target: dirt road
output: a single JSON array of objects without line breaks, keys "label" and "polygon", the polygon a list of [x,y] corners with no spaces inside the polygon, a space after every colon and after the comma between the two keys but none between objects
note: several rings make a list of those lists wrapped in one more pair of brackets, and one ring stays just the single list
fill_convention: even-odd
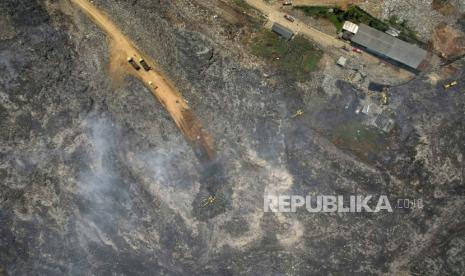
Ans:
[{"label": "dirt road", "polygon": [[[349,42],[345,42],[335,37],[322,32],[308,25],[297,19],[293,23],[284,18],[285,13],[279,9],[283,5],[279,3],[275,5],[270,5],[261,0],[244,0],[250,5],[254,7],[268,17],[269,23],[276,22],[298,33],[302,34],[322,47],[325,51],[325,52],[336,56],[337,57],[341,55],[347,55],[339,50],[331,51],[330,48],[341,48],[345,45],[350,48],[352,48]],[[388,65],[384,67],[384,70],[389,70],[389,73],[398,76],[403,81],[409,80],[414,77],[414,74],[400,67]],[[380,64],[386,64],[383,60],[366,52],[355,55],[364,65],[377,66]]]},{"label": "dirt road", "polygon": [[297,19],[293,22],[288,21],[284,17],[285,13],[278,10],[276,6],[272,6],[267,4],[262,0],[245,0],[248,4],[254,7],[263,13],[272,22],[276,22],[296,32],[300,33],[324,47],[341,47],[346,44],[337,38],[324,33],[305,24]]},{"label": "dirt road", "polygon": [[[212,137],[206,133],[200,123],[195,117],[192,111],[182,96],[172,83],[163,76],[162,72],[157,69],[157,64],[149,57],[136,48],[134,44],[118,29],[106,15],[93,5],[86,0],[71,0],[78,7],[98,25],[107,34],[110,41],[110,71],[115,78],[120,79],[126,75],[130,74],[142,80],[152,93],[170,114],[177,126],[182,132],[189,142],[193,145],[197,155],[205,162],[214,158],[213,141]],[[153,69],[149,71],[140,70],[136,72],[127,61],[127,57],[132,57],[136,62],[142,57]],[[152,85],[148,84],[152,81]]]}]

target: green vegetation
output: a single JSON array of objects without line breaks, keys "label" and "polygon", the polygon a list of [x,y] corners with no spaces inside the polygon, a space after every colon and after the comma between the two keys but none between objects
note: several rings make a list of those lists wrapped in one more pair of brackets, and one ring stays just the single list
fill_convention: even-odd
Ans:
[{"label": "green vegetation", "polygon": [[318,17],[327,17],[331,14],[333,14],[334,13],[329,10],[333,9],[333,8],[321,6],[296,6],[295,9],[299,9],[303,11],[307,16]]},{"label": "green vegetation", "polygon": [[272,64],[295,77],[299,81],[304,81],[308,78],[308,74],[317,68],[317,65],[321,57],[322,52],[316,48],[307,40],[301,36],[296,36],[293,40],[289,41],[282,38],[278,35],[268,30],[263,29],[252,39],[251,44],[252,53],[257,56],[262,57]]},{"label": "green vegetation", "polygon": [[351,6],[345,11],[344,11],[337,7],[307,6],[298,6],[293,8],[304,11],[303,12],[308,16],[320,18],[326,18],[334,24],[338,32],[342,29],[343,23],[347,20],[358,24],[362,23],[384,32],[386,31],[391,27],[400,30],[399,38],[410,43],[415,43],[421,46],[426,44],[418,39],[415,32],[408,27],[405,21],[398,20],[398,18],[394,16],[387,21],[383,21],[378,19],[356,6]]},{"label": "green vegetation", "polygon": [[342,126],[336,129],[332,139],[335,145],[342,148],[347,149],[352,151],[362,158],[367,158],[369,153],[375,153],[383,150],[387,142],[385,135],[379,130],[376,127],[364,125],[358,122],[354,122]]},{"label": "green vegetation", "polygon": [[337,16],[333,13],[334,14],[330,14],[328,18],[331,23],[336,27],[338,33],[341,29],[342,30],[343,25],[343,21],[342,23]]},{"label": "green vegetation", "polygon": [[321,6],[297,6],[293,9],[298,9],[303,11],[307,16],[318,18],[326,18],[332,22],[336,28],[338,33],[342,28],[342,27],[344,20],[340,15],[341,10],[338,8],[333,8]]},{"label": "green vegetation", "polygon": [[343,19],[343,21],[348,20],[353,22],[357,24],[362,23],[363,23],[381,31],[387,31],[389,28],[389,24],[372,16],[368,13],[356,6],[350,6],[347,11],[340,13],[343,15],[339,17]]},{"label": "green vegetation", "polygon": [[343,23],[347,20],[351,21],[355,23],[363,23],[379,30],[384,31],[389,30],[389,25],[386,23],[372,16],[358,7],[356,6],[352,6],[347,9],[347,11],[344,11],[337,7],[306,6],[299,6],[294,7],[303,11],[306,15],[316,17],[324,18],[328,18],[336,27],[339,32],[342,28]]},{"label": "green vegetation", "polygon": [[388,21],[390,25],[391,26],[396,29],[400,30],[399,38],[403,40],[411,43],[415,43],[421,46],[425,46],[426,44],[422,41],[419,40],[415,32],[416,31],[411,30],[407,25],[407,21],[405,20],[399,20],[397,16],[394,15],[390,17]]}]

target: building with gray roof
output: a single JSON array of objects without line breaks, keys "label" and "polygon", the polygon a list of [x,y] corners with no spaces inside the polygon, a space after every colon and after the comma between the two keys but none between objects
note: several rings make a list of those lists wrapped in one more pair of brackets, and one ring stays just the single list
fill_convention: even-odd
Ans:
[{"label": "building with gray roof", "polygon": [[364,24],[360,24],[358,29],[355,34],[351,37],[351,41],[367,49],[367,51],[380,55],[407,66],[416,70],[425,59],[427,55],[426,51],[413,44],[408,43],[385,33],[370,27]]},{"label": "building with gray roof", "polygon": [[280,24],[276,23],[274,23],[272,27],[272,31],[278,34],[283,37],[287,40],[289,40],[294,36],[294,32],[285,27]]}]

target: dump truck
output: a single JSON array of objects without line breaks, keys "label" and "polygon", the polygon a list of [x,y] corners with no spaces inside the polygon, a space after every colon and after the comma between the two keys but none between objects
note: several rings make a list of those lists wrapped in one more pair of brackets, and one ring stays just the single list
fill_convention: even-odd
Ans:
[{"label": "dump truck", "polygon": [[129,57],[127,60],[130,65],[136,70],[140,70],[141,67],[135,62],[133,58]]},{"label": "dump truck", "polygon": [[140,65],[144,68],[145,71],[149,71],[151,68],[145,61],[144,59],[140,59],[139,61]]}]

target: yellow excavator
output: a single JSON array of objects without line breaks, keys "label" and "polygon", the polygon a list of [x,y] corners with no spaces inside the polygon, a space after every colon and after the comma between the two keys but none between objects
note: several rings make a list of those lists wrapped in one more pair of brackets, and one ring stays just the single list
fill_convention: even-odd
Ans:
[{"label": "yellow excavator", "polygon": [[303,110],[300,109],[296,111],[296,113],[291,117],[294,118],[304,115],[302,114],[304,114]]},{"label": "yellow excavator", "polygon": [[387,88],[383,88],[382,92],[380,94],[380,101],[382,105],[387,105],[389,101],[389,93],[388,95],[389,89]]},{"label": "yellow excavator", "polygon": [[204,200],[202,206],[203,208],[214,204],[216,201],[216,197],[212,195],[211,195],[206,199]]},{"label": "yellow excavator", "polygon": [[454,81],[447,83],[446,82],[443,86],[445,90],[446,88],[446,90],[452,87],[457,85],[458,83],[455,79]]}]

